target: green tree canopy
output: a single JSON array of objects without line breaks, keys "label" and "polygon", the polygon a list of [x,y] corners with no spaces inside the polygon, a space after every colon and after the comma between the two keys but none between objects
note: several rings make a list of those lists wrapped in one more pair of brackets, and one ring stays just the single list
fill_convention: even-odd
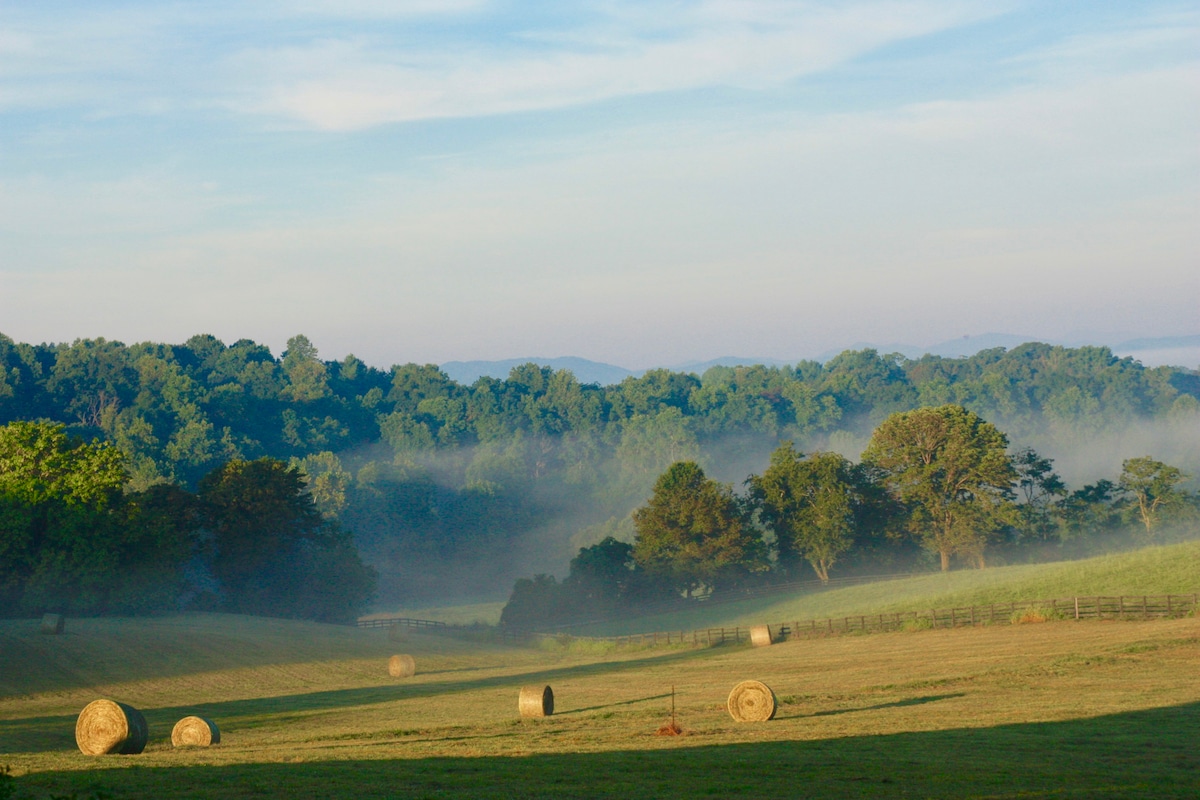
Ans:
[{"label": "green tree canopy", "polygon": [[695,462],[683,461],[671,465],[656,481],[650,501],[633,514],[636,535],[633,556],[638,567],[663,583],[686,594],[706,585],[716,591],[736,585],[750,575],[766,570],[765,544],[748,520],[748,515],[729,487],[709,479]]},{"label": "green tree canopy", "polygon": [[373,591],[374,574],[360,562],[347,535],[337,525],[323,520],[299,470],[275,459],[264,458],[253,461],[233,460],[201,479],[200,496],[208,528],[213,534],[213,571],[225,594],[224,606],[234,611],[279,616],[295,616],[332,621],[347,619],[364,606]]},{"label": "green tree canopy", "polygon": [[983,554],[989,533],[1011,518],[1012,486],[1017,476],[1006,450],[1008,442],[1006,435],[976,414],[952,403],[947,405],[891,414],[875,431],[863,456],[864,462],[879,467],[892,493],[909,508],[909,529],[927,548],[939,554],[943,571],[949,568],[951,554],[965,555],[981,567],[984,563]]},{"label": "green tree canopy", "polygon": [[868,468],[852,463],[838,453],[820,452],[806,457],[786,441],[772,454],[769,469],[747,481],[760,518],[774,536],[777,561],[782,569],[790,575],[795,575],[800,562],[807,561],[822,581],[828,581],[829,570],[839,557],[851,549],[859,533],[882,524],[883,492],[872,480]]},{"label": "green tree canopy", "polygon": [[1142,524],[1148,537],[1152,536],[1163,517],[1179,513],[1189,508],[1189,495],[1178,486],[1189,477],[1180,470],[1148,456],[1125,459],[1118,483],[1119,488],[1129,496],[1131,501],[1128,506],[1130,514]]}]

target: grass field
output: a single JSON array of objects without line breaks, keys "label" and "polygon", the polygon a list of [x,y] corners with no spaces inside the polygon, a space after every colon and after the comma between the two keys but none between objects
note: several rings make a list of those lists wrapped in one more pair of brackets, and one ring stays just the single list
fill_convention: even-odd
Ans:
[{"label": "grass field", "polygon": [[1075,561],[955,571],[809,593],[777,595],[714,604],[673,612],[570,627],[572,634],[602,636],[657,631],[676,631],[721,626],[743,626],[864,614],[892,613],[1015,601],[1098,595],[1190,593],[1200,590],[1200,540]]},{"label": "grass field", "polygon": [[[386,632],[216,614],[145,620],[71,620],[64,637],[40,636],[35,621],[0,621],[0,764],[12,767],[18,797],[211,798],[630,797],[1195,797],[1200,795],[1200,620],[1066,622],[851,636],[780,644],[767,648],[731,647],[595,651],[510,648],[427,634],[389,643]],[[84,757],[73,745],[74,719],[84,704],[103,695],[143,709],[151,728],[150,747],[140,756]],[[732,685],[749,677],[768,682],[782,701],[775,721],[735,724],[722,706]],[[213,718],[222,729],[222,744],[209,749],[173,750],[168,735],[176,719],[194,713]],[[546,720],[519,720],[516,711],[519,686],[547,683],[556,691],[556,714]],[[404,681],[387,678],[385,658],[396,651],[415,655],[420,673]],[[667,717],[673,685],[684,737],[655,736]]]}]

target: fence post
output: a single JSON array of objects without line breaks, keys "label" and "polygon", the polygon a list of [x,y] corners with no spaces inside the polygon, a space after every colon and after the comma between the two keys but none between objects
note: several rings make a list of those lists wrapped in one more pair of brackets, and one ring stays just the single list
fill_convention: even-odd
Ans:
[{"label": "fence post", "polygon": [[1079,605],[1079,600],[1077,596],[1072,599],[1074,599],[1074,610],[1075,614],[1074,615],[1076,620],[1080,620]]},{"label": "fence post", "polygon": [[932,627],[935,628],[937,627],[937,620],[936,609],[931,609],[932,623]]}]

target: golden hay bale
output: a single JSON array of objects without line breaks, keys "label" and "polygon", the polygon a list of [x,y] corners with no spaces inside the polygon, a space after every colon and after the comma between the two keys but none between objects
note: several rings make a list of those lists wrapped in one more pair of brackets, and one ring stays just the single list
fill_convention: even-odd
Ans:
[{"label": "golden hay bale", "polygon": [[40,630],[42,634],[55,635],[63,634],[65,627],[65,619],[62,614],[52,613],[48,613],[43,615],[41,622]]},{"label": "golden hay bale", "polygon": [[770,629],[768,625],[751,626],[750,633],[751,644],[756,647],[767,646],[772,645],[772,638]]},{"label": "golden hay bale", "polygon": [[772,719],[776,712],[777,705],[774,693],[768,686],[758,681],[748,680],[736,685],[729,695],[727,705],[729,712],[735,721],[744,722],[766,721]]},{"label": "golden hay bale", "polygon": [[388,663],[388,672],[392,677],[401,678],[405,678],[414,676],[416,671],[415,659],[410,655],[405,654],[391,656]]},{"label": "golden hay bale", "polygon": [[547,685],[543,687],[522,687],[519,696],[519,709],[521,717],[544,717],[552,715],[554,710],[554,696],[551,687]]},{"label": "golden hay bale", "polygon": [[220,742],[220,733],[216,724],[210,720],[197,716],[187,716],[178,721],[172,730],[171,739],[173,747],[191,746],[206,747]]},{"label": "golden hay bale", "polygon": [[131,706],[105,699],[90,702],[81,712],[77,721],[75,735],[80,751],[86,755],[121,754],[137,754],[142,752],[146,745],[148,737],[148,728],[144,717],[141,712]]},{"label": "golden hay bale", "polygon": [[408,637],[408,630],[407,626],[403,626],[398,624],[394,624],[388,628],[388,639],[391,641],[405,641]]}]

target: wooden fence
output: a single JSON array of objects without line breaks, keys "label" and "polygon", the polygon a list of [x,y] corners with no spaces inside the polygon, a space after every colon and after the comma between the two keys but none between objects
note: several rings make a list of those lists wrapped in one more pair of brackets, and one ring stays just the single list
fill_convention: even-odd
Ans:
[{"label": "wooden fence", "polygon": [[411,618],[398,617],[392,618],[359,619],[356,623],[357,627],[364,628],[390,628],[396,626],[414,629],[442,629],[450,627],[445,622]]},{"label": "wooden fence", "polygon": [[[773,624],[768,626],[774,641],[857,633],[894,631],[906,628],[945,628],[1010,623],[1017,617],[1028,612],[1038,613],[1049,619],[1137,619],[1183,617],[1200,608],[1200,593],[1184,595],[1093,596],[1035,600],[873,615],[860,615]],[[506,638],[525,638],[614,642],[620,645],[709,645],[749,641],[750,627],[711,627],[688,631],[665,631],[617,636],[576,636],[564,633],[507,633]]]},{"label": "wooden fence", "polygon": [[[1024,613],[1038,613],[1050,619],[1139,619],[1181,617],[1195,612],[1200,606],[1200,592],[1186,595],[1093,596],[1035,600],[873,615],[855,615],[817,620],[795,621],[769,625],[772,639],[776,641],[857,633],[896,631],[906,628],[946,628],[1009,623]],[[496,629],[489,635],[484,630],[448,625],[443,622],[407,618],[359,619],[357,626],[367,628],[401,626],[433,632],[459,633],[511,640],[603,641],[623,645],[678,645],[707,646],[750,640],[750,628],[741,626],[655,632],[614,636],[578,636],[562,632],[539,632]]]},{"label": "wooden fence", "polygon": [[1009,623],[1025,615],[1041,615],[1048,619],[1139,619],[1181,617],[1193,612],[1200,604],[1200,594],[1182,595],[1096,596],[1047,599],[886,614],[849,616],[822,620],[797,621],[770,626],[773,638],[786,639],[849,633],[893,631],[906,627],[943,628]]}]

